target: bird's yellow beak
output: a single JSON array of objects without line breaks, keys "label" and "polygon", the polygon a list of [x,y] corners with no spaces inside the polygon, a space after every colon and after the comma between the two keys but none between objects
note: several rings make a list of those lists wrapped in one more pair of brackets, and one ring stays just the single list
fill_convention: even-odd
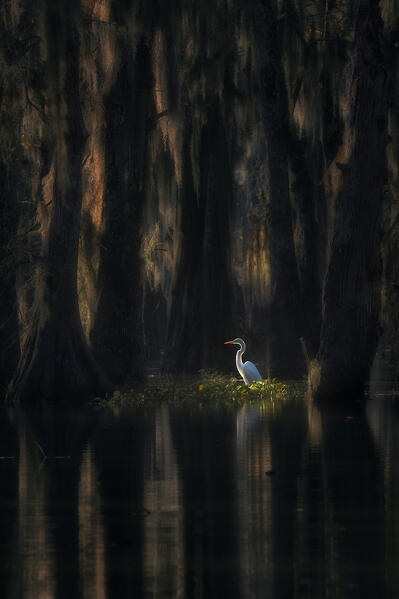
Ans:
[{"label": "bird's yellow beak", "polygon": [[232,341],[228,341],[224,342],[224,344],[231,344],[234,342]]}]

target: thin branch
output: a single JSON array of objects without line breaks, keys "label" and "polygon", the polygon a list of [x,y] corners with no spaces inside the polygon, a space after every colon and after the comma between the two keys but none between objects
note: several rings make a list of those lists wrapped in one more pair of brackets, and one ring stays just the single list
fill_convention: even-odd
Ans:
[{"label": "thin branch", "polygon": [[46,123],[46,118],[44,114],[38,106],[31,100],[29,96],[28,87],[26,83],[25,84],[25,89],[26,99],[29,105],[35,109],[39,114],[44,123],[45,121]]},{"label": "thin branch", "polygon": [[306,345],[306,343],[303,337],[302,337],[298,340],[300,340],[301,346],[305,359],[307,366],[308,370],[310,365],[310,360]]},{"label": "thin branch", "polygon": [[43,456],[44,460],[46,460],[48,456],[46,454],[41,446],[36,440],[37,439],[33,438],[34,443],[36,444]]}]

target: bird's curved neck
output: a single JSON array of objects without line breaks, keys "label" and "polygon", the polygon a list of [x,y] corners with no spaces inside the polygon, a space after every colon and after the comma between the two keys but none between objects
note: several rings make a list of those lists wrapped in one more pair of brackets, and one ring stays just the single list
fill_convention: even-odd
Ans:
[{"label": "bird's curved neck", "polygon": [[238,370],[241,371],[239,370],[243,367],[243,363],[242,356],[245,351],[246,347],[245,344],[241,344],[239,349],[236,354],[236,365]]}]

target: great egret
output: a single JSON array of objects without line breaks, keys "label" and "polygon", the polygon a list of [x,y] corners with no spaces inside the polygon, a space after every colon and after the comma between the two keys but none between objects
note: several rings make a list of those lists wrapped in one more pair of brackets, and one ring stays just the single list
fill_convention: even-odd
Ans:
[{"label": "great egret", "polygon": [[233,339],[235,340],[225,342],[225,344],[235,344],[240,346],[240,348],[237,352],[236,357],[236,364],[238,371],[248,386],[255,382],[261,381],[263,380],[256,366],[252,362],[248,361],[244,363],[242,360],[242,356],[246,349],[245,342],[240,338]]}]

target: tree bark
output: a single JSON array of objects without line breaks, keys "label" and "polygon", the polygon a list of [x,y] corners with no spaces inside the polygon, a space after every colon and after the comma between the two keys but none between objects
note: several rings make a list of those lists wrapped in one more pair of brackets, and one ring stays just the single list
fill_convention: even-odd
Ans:
[{"label": "tree bark", "polygon": [[254,16],[254,28],[258,49],[260,84],[260,96],[268,158],[269,190],[269,208],[270,290],[268,314],[268,335],[272,354],[271,361],[272,366],[290,365],[291,369],[303,364],[299,341],[303,327],[301,306],[302,300],[295,254],[288,170],[289,164],[290,126],[287,93],[281,61],[281,54],[278,33],[278,24],[273,4],[270,0],[260,0],[256,5]]},{"label": "tree bark", "polygon": [[181,244],[174,287],[166,348],[168,353],[164,362],[164,369],[174,372],[197,372],[200,368],[227,369],[231,363],[231,356],[226,353],[223,343],[229,335],[235,337],[232,320],[234,299],[235,295],[230,267],[230,243],[229,239],[232,202],[232,190],[230,180],[231,168],[229,162],[228,144],[218,97],[208,97],[205,124],[201,127],[199,146],[199,185],[197,191],[194,181],[191,147],[195,144],[191,111],[187,108],[185,116],[183,151],[183,169],[181,199]]},{"label": "tree bark", "polygon": [[146,195],[145,183],[149,158],[148,145],[150,130],[155,118],[155,108],[151,91],[154,86],[151,58],[152,42],[145,33],[141,39],[133,58],[129,40],[124,41],[120,71],[105,103],[106,113],[106,194],[104,210],[105,230],[101,243],[102,247],[99,274],[100,297],[94,325],[91,335],[92,346],[99,362],[113,381],[120,383],[128,379],[137,379],[143,376],[143,346],[142,267],[140,253],[140,232],[142,211]]},{"label": "tree bark", "polygon": [[16,273],[17,257],[14,249],[18,221],[18,207],[16,199],[18,195],[19,176],[21,172],[20,166],[9,164],[6,157],[2,156],[0,160],[0,277],[1,284],[0,289],[0,395],[3,395],[18,363],[20,352],[16,284]]},{"label": "tree bark", "polygon": [[107,388],[107,382],[94,360],[86,343],[80,321],[77,294],[77,264],[82,190],[81,185],[81,167],[86,138],[86,133],[82,118],[79,91],[79,35],[80,9],[78,0],[73,0],[65,4],[60,2],[48,6],[45,19],[46,23],[47,55],[46,71],[48,122],[44,141],[53,157],[54,173],[51,220],[43,246],[42,266],[38,269],[33,314],[30,330],[8,397],[25,401],[68,398],[88,397]]},{"label": "tree bark", "polygon": [[382,45],[382,30],[383,26],[378,3],[372,0],[361,0],[357,16],[355,38],[355,58],[354,75],[349,93],[352,100],[351,121],[351,136],[353,140],[349,161],[341,166],[343,173],[342,188],[335,205],[335,224],[328,266],[323,288],[323,317],[318,355],[310,365],[309,378],[311,392],[316,399],[327,397],[343,398],[358,397],[362,392],[367,381],[378,341],[380,300],[381,270],[380,250],[383,185],[386,173],[387,115],[389,99],[389,83],[385,69]]},{"label": "tree bark", "polygon": [[23,202],[29,194],[32,176],[24,149],[23,121],[26,102],[25,93],[27,82],[22,79],[21,72],[26,73],[26,78],[32,77],[34,58],[27,65],[26,56],[29,45],[35,38],[33,25],[35,10],[27,2],[16,6],[10,1],[6,1],[0,5],[0,122],[1,129],[0,158],[0,338],[0,395],[4,394],[15,370],[20,356],[20,335],[18,317],[17,286],[17,270],[20,263],[29,261],[31,257],[26,242],[28,237],[17,231]]},{"label": "tree bark", "polygon": [[[3,395],[18,363],[20,352],[16,289],[16,281],[15,264],[9,262],[3,254],[4,263],[1,266],[1,272],[0,277],[1,281],[0,306],[0,396]],[[0,251],[7,246],[9,239],[7,233],[11,234],[15,233],[15,227],[0,232]],[[6,202],[5,196],[0,192],[4,210],[1,210],[0,217],[3,222],[7,222],[9,215],[5,215],[7,209],[4,205]]]}]

